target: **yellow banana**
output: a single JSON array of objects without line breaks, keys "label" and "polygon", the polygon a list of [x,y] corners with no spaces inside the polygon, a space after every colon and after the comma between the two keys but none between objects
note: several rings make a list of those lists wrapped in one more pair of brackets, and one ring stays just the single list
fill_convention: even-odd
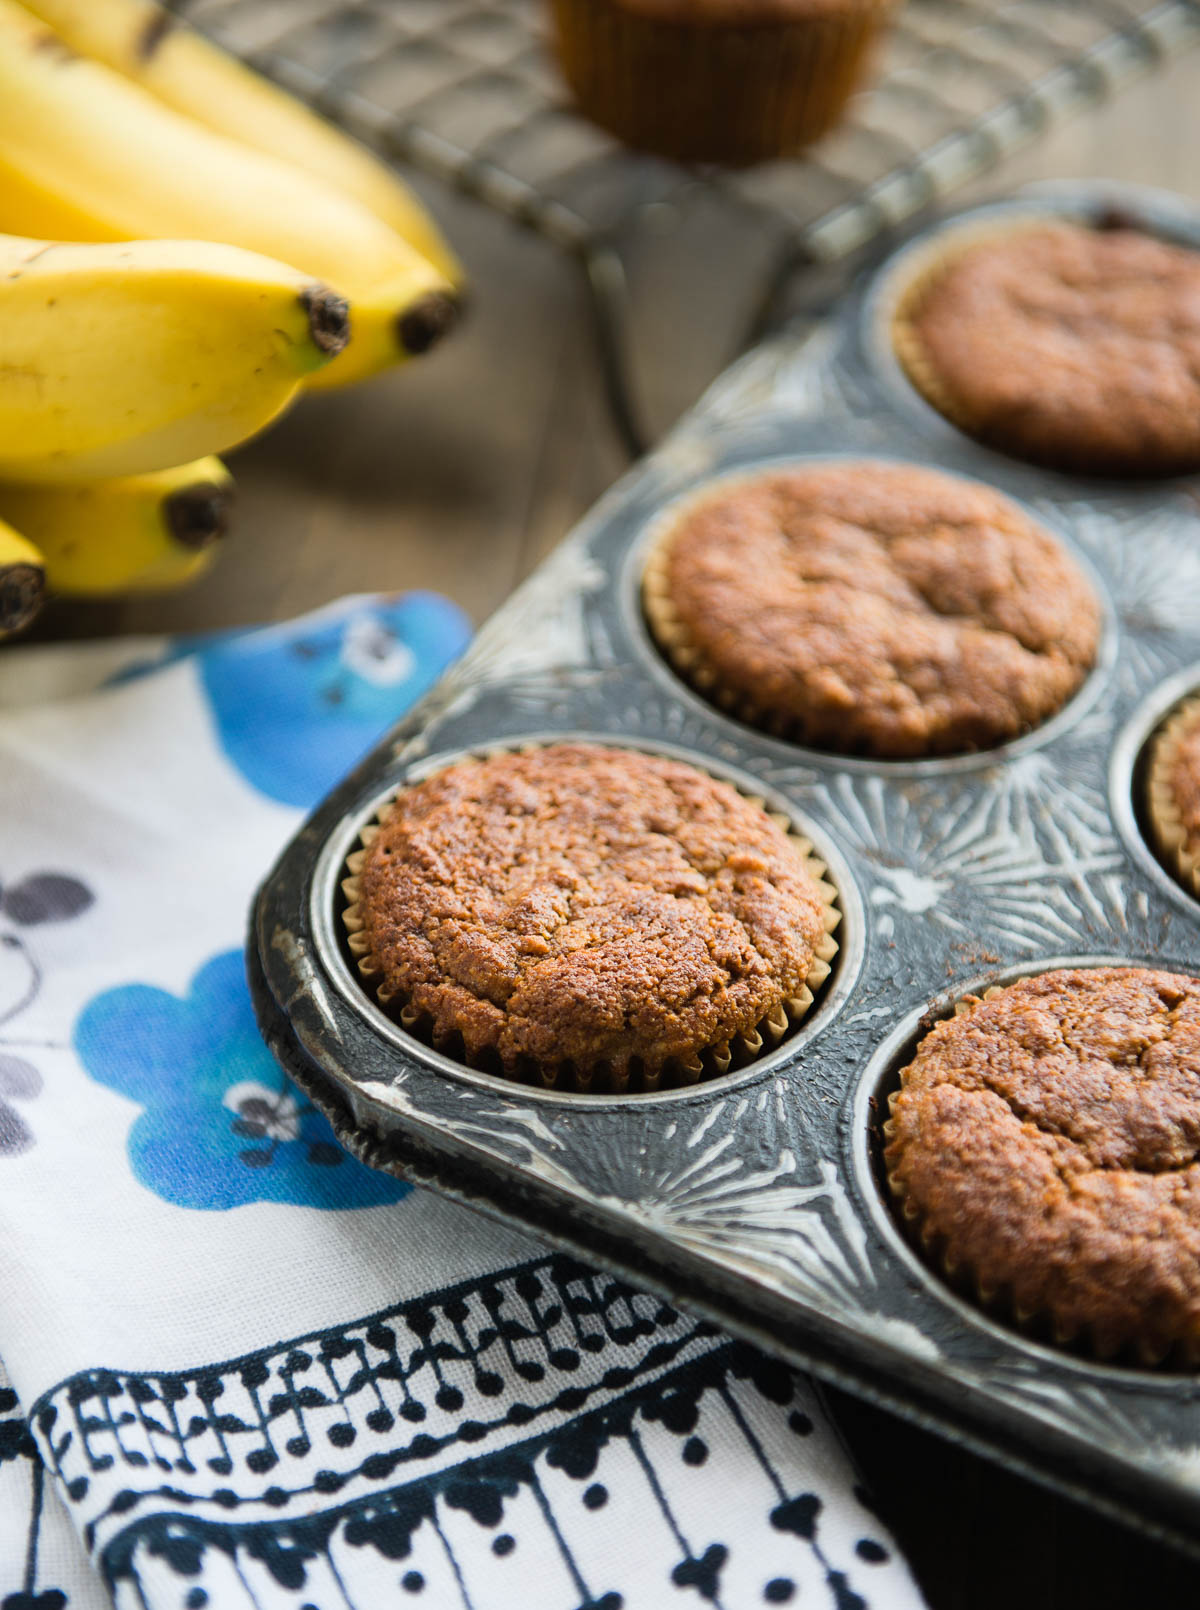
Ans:
[{"label": "yellow banana", "polygon": [[227,529],[232,500],[232,477],[218,458],[208,457],[193,463],[138,476],[73,485],[0,484],[0,516],[27,532],[43,556],[47,583],[51,592],[79,596],[154,590],[182,585],[206,569]]},{"label": "yellow banana", "polygon": [[434,223],[415,196],[382,161],[279,88],[259,76],[152,0],[21,0],[27,10],[54,29],[70,48],[137,82],[170,107],[221,133],[290,163],[364,205],[429,260],[452,284],[461,282],[462,270]]},{"label": "yellow banana", "polygon": [[45,580],[42,556],[35,546],[6,523],[0,520],[0,637],[7,636],[29,625],[39,612],[43,601]]},{"label": "yellow banana", "polygon": [[330,284],[351,300],[351,345],[338,361],[338,381],[357,380],[432,344],[452,322],[456,304],[452,287],[431,263],[363,206],[281,160],[219,135],[160,103],[150,93],[94,61],[77,56],[54,34],[13,0],[0,0],[0,230],[48,238],[98,241],[150,237],[220,241],[266,254]]},{"label": "yellow banana", "polygon": [[143,473],[231,447],[259,431],[290,402],[303,378],[341,349],[346,339],[346,303],[292,268],[250,252],[202,241],[138,241],[116,244],[58,244],[0,236],[0,480],[73,481]]},{"label": "yellow banana", "polygon": [[200,579],[212,566],[222,549],[217,544],[192,554],[179,553],[165,556],[143,575],[133,577],[118,590],[125,594],[136,595],[158,593],[181,589]]}]

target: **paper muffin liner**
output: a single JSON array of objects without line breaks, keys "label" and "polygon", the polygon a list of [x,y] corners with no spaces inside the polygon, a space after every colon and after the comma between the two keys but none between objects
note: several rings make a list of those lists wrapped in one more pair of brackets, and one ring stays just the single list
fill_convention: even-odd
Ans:
[{"label": "paper muffin liner", "polygon": [[1200,726],[1200,696],[1192,696],[1179,705],[1153,739],[1146,785],[1145,806],[1155,846],[1172,873],[1187,891],[1200,898],[1200,833],[1191,836],[1184,824],[1171,780],[1181,743]]},{"label": "paper muffin liner", "polygon": [[[895,1121],[889,1117],[880,1125],[886,1186],[904,1233],[927,1267],[942,1278],[949,1288],[972,1302],[991,1318],[1008,1325],[1035,1341],[1051,1344],[1100,1362],[1126,1362],[1132,1359],[1147,1369],[1166,1365],[1191,1369],[1200,1364],[1200,1339],[1159,1344],[1150,1338],[1130,1339],[1123,1335],[1107,1335],[1096,1328],[1068,1323],[1050,1309],[1042,1307],[1029,1308],[1020,1304],[1011,1285],[988,1282],[967,1259],[955,1256],[947,1237],[924,1222],[920,1207],[912,1198],[898,1174],[887,1165],[887,1150],[895,1136]],[[994,985],[977,996],[968,996],[954,1003],[952,1016],[961,1016],[978,1003],[1003,992],[1005,986]],[[900,1092],[907,1084],[911,1064],[900,1071],[900,1089],[891,1091],[887,1098],[889,1112],[893,1114]]]},{"label": "paper muffin liner", "polygon": [[[568,1060],[545,1067],[526,1057],[516,1071],[507,1070],[498,1054],[490,1050],[473,1056],[465,1050],[459,1031],[440,1037],[430,1015],[415,1007],[404,994],[388,990],[383,981],[383,969],[369,949],[361,907],[361,875],[367,854],[389,812],[392,801],[385,802],[360,832],[360,847],[347,856],[341,888],[346,903],[341,912],[348,950],[364,990],[388,1016],[415,1038],[473,1070],[492,1074],[511,1082],[570,1092],[620,1094],[684,1087],[719,1078],[771,1051],[807,1015],[817,993],[829,976],[839,946],[833,934],[841,920],[837,889],[827,880],[827,867],[787,816],[770,808],[764,799],[737,789],[742,798],[759,807],[788,834],[800,853],[824,901],[824,931],[815,948],[811,966],[799,993],[783,999],[749,1031],[743,1031],[729,1041],[701,1048],[686,1059],[670,1059],[656,1069],[644,1068],[636,1057],[622,1076],[606,1062],[583,1068]],[[550,744],[525,744],[515,747],[497,746],[465,757],[481,763],[498,755],[531,752]],[[705,773],[717,781],[729,782],[715,773]]]},{"label": "paper muffin liner", "polygon": [[563,72],[584,114],[628,145],[679,160],[745,165],[793,154],[833,127],[863,74],[871,48],[895,0],[846,0],[826,15],[773,18],[750,25],[706,19],[669,20],[612,0],[553,0],[558,53]]}]

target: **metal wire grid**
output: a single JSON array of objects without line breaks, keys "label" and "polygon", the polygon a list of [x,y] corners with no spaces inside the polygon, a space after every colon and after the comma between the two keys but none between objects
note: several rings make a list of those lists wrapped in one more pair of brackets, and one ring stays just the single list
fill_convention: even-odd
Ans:
[{"label": "metal wire grid", "polygon": [[1104,97],[1125,80],[1200,37],[1199,0],[907,0],[882,50],[874,82],[853,101],[847,121],[803,158],[737,173],[687,168],[630,152],[572,111],[545,39],[544,0],[174,0],[198,27],[393,159],[432,174],[578,254],[586,266],[600,324],[601,352],[618,426],[633,449],[643,445],[624,364],[625,282],[617,241],[652,205],[677,203],[701,185],[765,219],[781,236],[776,271],[764,294],[764,311],[797,265],[837,261],[978,175],[1071,111]]}]

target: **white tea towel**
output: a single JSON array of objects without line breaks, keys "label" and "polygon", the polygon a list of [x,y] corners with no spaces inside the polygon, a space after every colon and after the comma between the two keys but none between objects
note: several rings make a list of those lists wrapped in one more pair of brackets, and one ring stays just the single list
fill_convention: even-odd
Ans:
[{"label": "white tea towel", "polygon": [[665,1304],[350,1159],[323,1118],[284,1079],[255,1032],[241,945],[254,887],[310,808],[464,644],[464,621],[440,598],[346,599],[294,624],[192,643],[7,651],[0,660],[0,1349],[0,1605],[6,1610],[93,1609],[108,1591],[123,1610],[422,1610],[651,1610],[796,1604],[840,1610],[913,1610],[921,1601],[806,1381]]}]

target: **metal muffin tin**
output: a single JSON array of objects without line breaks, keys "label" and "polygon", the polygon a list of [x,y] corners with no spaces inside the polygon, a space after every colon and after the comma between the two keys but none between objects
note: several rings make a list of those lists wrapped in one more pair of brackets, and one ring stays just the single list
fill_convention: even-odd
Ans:
[{"label": "metal muffin tin", "polygon": [[[734,367],[664,445],[623,480],[487,626],[433,692],[318,808],[270,873],[257,901],[248,954],[262,1031],[285,1068],[328,1114],[345,1144],[370,1164],[415,1178],[664,1293],[796,1364],[1156,1533],[1200,1550],[1200,1376],[1096,1363],[1018,1333],[950,1291],[906,1245],[879,1184],[877,1116],[922,1026],[965,993],[1063,963],[1133,961],[1200,973],[1200,908],[1158,865],[1142,837],[1133,785],[1145,739],[1177,698],[1200,683],[1200,498],[1189,483],[1082,481],[1023,465],[977,446],[929,410],[894,365],[883,326],[904,254],[890,260],[811,335],[775,339]],[[338,914],[344,859],[381,798],[458,755],[571,735],[650,748],[730,778],[795,819],[829,861],[844,913],[834,971],[800,1028],[771,1053],[722,1078],[681,1090],[627,1097],[547,1093],[469,1070],[411,1037],[374,1007],[347,963]],[[758,733],[720,713],[680,682],[652,645],[637,602],[641,554],[665,508],[715,477],[785,460],[851,456],[910,461],[981,479],[1019,500],[1090,568],[1109,613],[1099,667],[1060,716],[1002,750],[946,759],[886,763],[814,752]],[[1200,248],[1200,215],[1172,198],[1124,186],[1043,187],[958,219],[999,221],[1035,210],[1095,220],[1113,211]]]}]

